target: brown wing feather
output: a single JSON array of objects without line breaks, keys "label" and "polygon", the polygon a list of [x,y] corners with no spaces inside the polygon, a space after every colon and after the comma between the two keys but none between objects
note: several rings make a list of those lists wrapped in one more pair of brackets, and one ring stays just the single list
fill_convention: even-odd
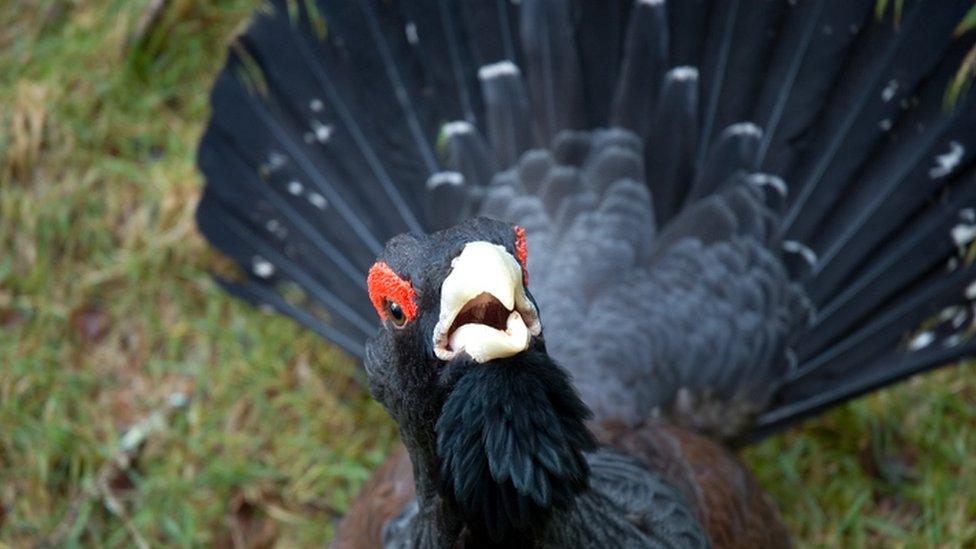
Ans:
[{"label": "brown wing feather", "polygon": [[635,430],[612,424],[602,424],[603,439],[609,444],[645,461],[655,470],[661,473],[683,492],[698,514],[715,548],[782,548],[791,546],[789,532],[781,521],[777,507],[742,463],[724,447],[709,439],[682,429],[657,422]]},{"label": "brown wing feather", "polygon": [[337,535],[332,544],[333,549],[374,549],[382,546],[382,532],[385,525],[399,514],[415,496],[411,462],[405,449],[401,444],[396,449],[383,465],[377,470],[363,488],[355,502],[341,522]]}]

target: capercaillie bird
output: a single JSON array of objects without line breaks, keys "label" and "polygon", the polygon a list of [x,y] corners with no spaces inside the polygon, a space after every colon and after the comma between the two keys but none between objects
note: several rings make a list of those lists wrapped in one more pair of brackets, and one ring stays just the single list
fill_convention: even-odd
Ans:
[{"label": "capercaillie bird", "polygon": [[962,254],[976,235],[976,99],[960,76],[976,39],[961,23],[973,7],[972,0],[906,0],[895,7],[872,0],[272,0],[234,44],[212,91],[213,114],[199,149],[199,164],[208,181],[197,214],[199,227],[212,244],[243,267],[246,278],[220,281],[230,293],[290,316],[363,361],[371,392],[397,422],[404,446],[374,476],[343,522],[334,544],[340,547],[694,547],[780,547],[790,544],[774,505],[731,451],[734,446],[757,440],[848,399],[973,354],[976,340],[970,339],[975,268]]}]

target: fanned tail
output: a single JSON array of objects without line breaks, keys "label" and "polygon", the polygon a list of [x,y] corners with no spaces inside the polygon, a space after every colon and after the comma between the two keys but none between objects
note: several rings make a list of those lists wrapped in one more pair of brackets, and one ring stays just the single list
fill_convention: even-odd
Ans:
[{"label": "fanned tail", "polygon": [[[806,252],[809,264],[798,275],[816,312],[810,325],[798,336],[794,345],[797,366],[788,371],[770,406],[760,415],[752,437],[763,436],[845,400],[974,353],[969,334],[976,275],[965,256],[971,237],[971,220],[976,204],[976,173],[972,163],[976,137],[976,107],[971,96],[951,106],[945,100],[949,86],[974,43],[971,35],[953,38],[960,19],[972,6],[965,2],[940,4],[937,16],[925,2],[907,4],[896,32],[874,20],[862,38],[851,47],[848,64],[828,100],[821,121],[806,132],[813,137],[787,177],[800,182],[782,226],[785,242]],[[952,317],[911,335],[932,317]]]},{"label": "fanned tail", "polygon": [[[506,218],[526,228],[532,249],[530,268],[543,311],[562,311],[558,291],[579,293],[587,304],[614,302],[599,285],[634,283],[625,273],[647,275],[647,298],[666,302],[671,288],[685,300],[682,310],[649,304],[644,318],[629,318],[628,310],[592,312],[610,325],[634,324],[629,356],[613,350],[614,334],[592,342],[586,333],[551,334],[556,353],[561,339],[602,352],[603,374],[665,412],[693,403],[702,425],[700,403],[716,399],[723,410],[746,398],[748,421],[725,435],[758,439],[825,408],[914,374],[973,355],[974,269],[965,253],[976,232],[976,93],[949,104],[947,91],[974,48],[974,35],[959,24],[974,9],[971,0],[906,0],[896,12],[878,10],[875,0],[813,0],[801,2],[618,0],[443,0],[379,1],[272,0],[233,47],[212,94],[213,116],[199,150],[199,164],[208,181],[198,212],[200,231],[247,273],[243,280],[221,281],[231,293],[288,315],[357,356],[376,322],[363,288],[365,273],[384,241],[397,234],[438,230],[479,213]],[[560,265],[577,270],[571,278],[550,271]],[[598,249],[605,264],[589,261]]]}]

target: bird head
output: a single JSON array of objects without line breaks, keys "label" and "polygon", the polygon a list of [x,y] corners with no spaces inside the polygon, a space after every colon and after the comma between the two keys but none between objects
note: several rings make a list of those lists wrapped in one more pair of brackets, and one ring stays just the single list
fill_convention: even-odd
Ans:
[{"label": "bird head", "polygon": [[596,446],[584,423],[591,415],[571,385],[568,375],[546,353],[538,307],[528,288],[526,233],[519,227],[485,218],[475,218],[443,231],[424,236],[401,235],[390,240],[367,276],[370,298],[383,324],[367,345],[366,368],[372,393],[397,421],[418,470],[417,460],[428,461],[432,481],[441,495],[457,505],[471,529],[483,531],[493,539],[537,525],[552,508],[565,508],[587,483],[588,469],[582,453]]}]

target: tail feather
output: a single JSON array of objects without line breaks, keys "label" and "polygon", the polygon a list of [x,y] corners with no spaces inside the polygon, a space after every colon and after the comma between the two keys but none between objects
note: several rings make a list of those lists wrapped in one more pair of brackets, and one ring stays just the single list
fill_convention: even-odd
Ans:
[{"label": "tail feather", "polygon": [[[817,303],[821,296],[833,294],[840,283],[861,263],[865,256],[917,211],[945,182],[943,177],[931,177],[932,166],[939,166],[937,156],[960,146],[964,150],[976,148],[976,109],[966,103],[957,105],[952,113],[947,113],[942,100],[965,52],[959,50],[959,56],[947,56],[944,69],[928,82],[918,97],[918,105],[900,121],[890,141],[884,144],[847,190],[844,197],[826,218],[821,230],[809,243],[820,258],[815,272],[816,282],[810,286],[811,298]],[[963,152],[951,169],[956,169],[974,156]]]},{"label": "tail feather", "polygon": [[763,134],[762,129],[752,123],[739,123],[727,127],[718,137],[710,149],[706,160],[698,174],[694,184],[689,193],[688,200],[693,201],[716,192],[720,186],[727,182],[734,174],[751,172],[755,168],[759,145]]},{"label": "tail feather", "polygon": [[966,240],[958,242],[950,237],[954,227],[968,228],[966,220],[959,217],[961,213],[976,207],[976,173],[970,173],[965,179],[949,191],[945,199],[932,205],[900,231],[899,235],[873,255],[865,267],[841,293],[826,302],[819,310],[816,321],[811,327],[809,337],[805,338],[797,350],[802,358],[825,348],[873,310],[900,293],[921,275],[932,270],[937,265],[946,264],[960,245],[966,245]]},{"label": "tail feather", "polygon": [[713,57],[725,56],[727,61],[711,70],[707,62],[703,63],[703,94],[710,100],[707,104],[714,112],[706,110],[701,137],[699,163],[704,162],[707,157],[707,151],[714,146],[714,140],[730,125],[745,121],[755,121],[751,118],[760,90],[766,85],[765,74],[771,58],[778,47],[779,33],[784,16],[795,9],[785,2],[768,2],[761,10],[746,1],[736,8],[736,2],[721,2],[728,11],[726,17],[733,20],[722,24],[731,26],[730,43],[724,41],[708,46],[720,49]]},{"label": "tail feather", "polygon": [[788,179],[798,182],[798,191],[784,221],[784,232],[790,239],[808,241],[842,194],[846,185],[898,119],[903,111],[900,101],[911,96],[918,84],[937,63],[952,40],[954,31],[960,19],[972,5],[968,0],[936,1],[921,1],[907,2],[897,29],[887,20],[874,20],[866,31],[864,38],[853,53],[828,103],[828,107],[808,146],[809,153],[798,163],[799,168],[788,174]]},{"label": "tail feather", "polygon": [[717,118],[734,42],[737,35],[736,26],[742,1],[738,0],[731,0],[723,2],[717,2],[713,5],[706,38],[704,55],[701,61],[701,77],[702,103],[700,131],[695,164],[700,166],[704,161],[711,136],[717,129]]},{"label": "tail feather", "polygon": [[544,0],[525,4],[521,9],[521,44],[526,66],[526,77],[535,115],[536,133],[543,143],[549,143],[559,131],[567,129],[580,129],[585,125],[583,88],[573,30],[569,3],[557,0]]},{"label": "tail feather", "polygon": [[765,170],[783,176],[793,163],[805,140],[807,130],[820,113],[830,90],[847,59],[847,54],[873,10],[875,0],[819,0],[800,3],[787,17],[777,42],[767,74],[763,78],[767,82],[760,94],[752,120],[766,131],[758,154]]},{"label": "tail feather", "polygon": [[788,399],[791,391],[803,391],[803,384],[798,381],[815,375],[820,378],[830,378],[830,372],[847,372],[852,371],[876,354],[877,349],[891,348],[904,334],[907,326],[919,326],[923,320],[964,299],[967,287],[972,283],[976,269],[970,267],[959,269],[946,276],[940,268],[918,281],[914,286],[906,290],[890,305],[881,309],[867,324],[802,364],[787,380],[788,387],[781,394]]},{"label": "tail feather", "polygon": [[405,23],[403,31],[409,44],[413,44],[417,51],[417,58],[423,69],[427,84],[437,90],[442,112],[451,114],[458,119],[477,126],[481,123],[479,115],[482,111],[480,92],[475,73],[472,69],[475,65],[470,51],[466,46],[467,39],[464,26],[464,13],[460,3],[446,0],[418,0],[399,3]]},{"label": "tail feather", "polygon": [[[359,216],[353,204],[354,187],[333,185],[334,180],[326,176],[322,163],[297,136],[300,132],[258,99],[225,73],[216,82],[212,96],[215,114],[214,129],[236,144],[234,154],[243,156],[249,165],[267,173],[274,183],[284,187],[294,181],[302,186],[304,196],[311,204],[329,206],[336,212],[334,223],[343,226],[347,235],[341,246],[352,249],[363,248],[375,254],[381,250],[382,243],[368,217]],[[258,151],[270,150],[275,151],[263,158],[257,158]],[[233,56],[230,65],[235,65]]]},{"label": "tail feather", "polygon": [[602,195],[615,183],[622,180],[644,182],[644,170],[639,142],[633,147],[625,140],[616,140],[606,134],[614,134],[616,130],[608,130],[596,139],[594,145],[596,152],[584,168],[584,180],[590,190]]},{"label": "tail feather", "polygon": [[[213,119],[200,145],[199,164],[209,181],[197,214],[201,232],[246,271],[240,282],[220,281],[230,292],[287,314],[355,355],[375,327],[362,279],[384,241],[398,233],[433,231],[479,213],[508,219],[525,226],[530,243],[532,280],[545,309],[571,316],[559,293],[602,304],[589,311],[606,329],[599,343],[571,333],[550,335],[553,351],[609,362],[579,379],[611,384],[620,405],[707,408],[717,398],[721,410],[746,410],[759,421],[745,436],[760,437],[853,396],[976,351],[964,335],[976,272],[958,252],[976,238],[976,95],[947,109],[944,92],[974,43],[974,35],[953,35],[972,0],[905,0],[900,11],[877,17],[875,0],[811,0],[800,3],[696,0],[552,0],[272,1],[235,45],[212,93]],[[948,319],[921,340],[905,341],[905,335],[939,310]],[[643,312],[624,328],[613,318],[634,305]],[[749,425],[734,419],[718,434],[739,437]]]},{"label": "tail feather", "polygon": [[483,67],[479,73],[482,84],[486,112],[488,137],[496,154],[497,163],[501,166],[509,166],[515,163],[519,156],[535,144],[535,140],[531,123],[532,117],[531,102],[518,66],[506,61]]},{"label": "tail feather", "polygon": [[[344,206],[342,197],[335,207],[352,217],[367,219],[380,217],[361,213],[379,210],[394,213],[372,222],[400,221],[393,226],[373,229],[384,237],[389,231],[420,230],[421,224],[415,217],[424,183],[432,168],[423,151],[429,147],[397,112],[395,102],[357,93],[360,85],[349,73],[349,61],[343,61],[329,45],[313,41],[310,15],[304,6],[299,6],[299,24],[309,25],[304,33],[297,32],[285,6],[257,20],[250,33],[242,38],[241,45],[261,68],[268,92],[267,103],[287,106],[292,112],[291,118],[276,111],[265,118],[293,124],[281,129],[282,153],[314,173],[320,172],[338,192],[355,193],[366,207]],[[375,147],[379,138],[376,129],[368,127],[385,118],[400,122],[383,127],[381,135],[398,145],[398,150],[415,151],[413,155],[402,153],[381,159]],[[212,99],[215,109],[238,107],[240,99],[218,97],[219,82]],[[246,98],[259,113],[266,110],[260,96]],[[374,59],[372,65],[361,59],[355,60],[375,72],[382,71],[381,61]],[[244,125],[233,134],[235,139],[247,134],[263,135]],[[363,185],[344,185],[339,183],[347,179],[363,181]],[[367,119],[356,114],[362,111],[374,113],[376,118]],[[236,113],[229,112],[224,116],[216,116],[217,120],[232,119]],[[397,173],[398,181],[394,183],[391,173]],[[384,241],[373,236],[373,244]],[[268,149],[265,145],[248,150]],[[326,199],[333,204],[332,198],[323,192]],[[378,187],[384,192],[376,193],[374,187]]]},{"label": "tail feather", "polygon": [[628,26],[629,14],[632,9],[632,2],[628,0],[609,0],[598,2],[583,0],[572,0],[574,7],[574,26],[586,106],[585,127],[598,127],[608,119],[621,65],[621,52]]},{"label": "tail feather", "polygon": [[653,195],[656,219],[659,227],[667,223],[684,200],[694,174],[694,152],[697,146],[698,136],[699,82],[697,69],[688,67],[679,67],[668,72],[665,76],[651,131],[646,141],[645,156],[646,172],[655,176],[647,180]]},{"label": "tail feather", "polygon": [[[348,58],[360,83],[354,90],[359,94],[365,89],[375,88],[377,97],[369,97],[366,105],[378,113],[389,111],[376,117],[381,121],[394,120],[402,121],[414,144],[416,151],[429,173],[436,171],[438,163],[432,146],[439,130],[440,106],[424,100],[416,79],[410,78],[413,73],[420,72],[422,65],[418,60],[419,56],[402,30],[406,25],[399,12],[399,7],[377,2],[327,2],[322,5],[323,12],[340,41],[337,50]],[[451,119],[459,117],[459,113],[448,113]],[[438,89],[439,95],[445,93]]]},{"label": "tail feather", "polygon": [[504,0],[460,0],[467,38],[476,66],[484,66],[504,61],[514,62],[517,66],[521,64],[520,52],[516,40],[519,27],[519,4]]},{"label": "tail feather", "polygon": [[574,194],[582,185],[580,178],[577,170],[565,168],[557,168],[550,171],[542,184],[539,194],[547,211],[551,217],[556,217],[560,209],[566,198]]},{"label": "tail feather", "polygon": [[294,281],[309,293],[310,297],[328,309],[335,317],[335,325],[342,331],[361,338],[370,335],[374,329],[374,325],[361,311],[357,311],[329,287],[328,279],[316,277],[304,266],[297,263],[261,236],[259,231],[243,222],[238,216],[216,204],[212,194],[205,194],[198,212],[197,220],[201,231],[217,248],[243,265],[250,265],[249,272],[252,278],[269,280],[273,282],[281,276]]},{"label": "tail feather", "polygon": [[445,147],[446,165],[452,170],[461,173],[468,183],[479,188],[486,186],[498,170],[498,166],[494,158],[493,153],[483,135],[478,131],[476,127],[466,122],[454,122],[445,125],[442,131]]},{"label": "tail feather", "polygon": [[667,67],[669,35],[665,3],[660,1],[646,1],[637,3],[631,16],[623,49],[621,69],[611,107],[610,121],[615,126],[626,128],[643,138],[647,137],[663,75]]},{"label": "tail feather", "polygon": [[217,277],[217,281],[223,289],[230,294],[256,306],[269,306],[276,311],[294,320],[329,341],[339,346],[342,350],[359,359],[363,359],[365,354],[360,335],[351,336],[342,330],[336,328],[315,315],[305,308],[296,306],[285,299],[277,292],[264,285],[238,283]]},{"label": "tail feather", "polygon": [[280,239],[288,237],[301,240],[303,253],[307,255],[312,265],[322,265],[324,271],[343,275],[350,290],[349,298],[366,287],[360,274],[372,261],[367,254],[347,255],[354,247],[340,248],[335,240],[323,238],[323,234],[329,232],[330,218],[321,215],[319,209],[307,200],[301,197],[303,189],[290,184],[283,189],[278,186],[266,184],[237,157],[229,154],[220,154],[221,147],[230,147],[220,136],[209,131],[204,137],[199,162],[202,169],[214,174],[207,189],[223,207],[231,208],[244,217],[254,210],[256,205],[265,205],[277,215],[264,220],[264,227],[270,237]]},{"label": "tail feather", "polygon": [[519,173],[519,178],[526,191],[526,194],[532,196],[540,196],[542,184],[544,182],[549,170],[554,164],[552,157],[549,151],[536,149],[527,153],[521,157],[517,169]]},{"label": "tail feather", "polygon": [[976,337],[956,346],[946,346],[936,345],[929,349],[909,354],[891,353],[880,356],[853,375],[844,376],[842,383],[827,381],[804,397],[793,396],[785,405],[771,408],[759,416],[747,436],[747,440],[759,440],[845,401],[957,360],[962,356],[976,356]]},{"label": "tail feather", "polygon": [[433,174],[428,180],[426,192],[427,196],[426,205],[427,216],[430,221],[429,226],[431,230],[441,230],[452,226],[469,217],[473,211],[473,189],[461,173],[453,171],[446,171]]},{"label": "tail feather", "polygon": [[705,42],[708,21],[716,3],[710,0],[687,0],[676,2],[668,2],[667,7],[669,26],[674,32],[670,32],[670,57],[672,66],[699,66],[702,54],[702,46]]}]

